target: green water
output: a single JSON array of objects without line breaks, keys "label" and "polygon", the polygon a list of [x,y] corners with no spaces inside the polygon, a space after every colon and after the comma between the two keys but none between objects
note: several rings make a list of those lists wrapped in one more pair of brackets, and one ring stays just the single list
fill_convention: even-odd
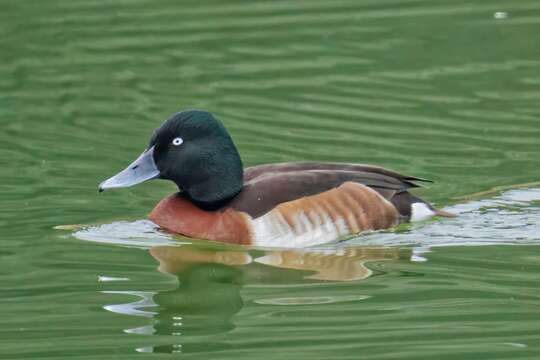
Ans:
[{"label": "green water", "polygon": [[[0,359],[151,359],[176,357],[214,359],[536,359],[540,358],[540,185],[540,3],[536,0],[501,1],[339,0],[287,1],[59,0],[0,0],[0,303]],[[159,199],[175,190],[172,184],[156,181],[125,190],[97,195],[97,184],[128,164],[145,146],[152,130],[172,113],[187,108],[204,108],[221,117],[233,136],[247,165],[278,161],[317,160],[373,163],[437,181],[416,193],[461,215],[457,218],[439,220],[304,251],[250,250],[214,246],[170,237],[142,220]],[[53,228],[65,224],[90,225],[66,231]]]}]

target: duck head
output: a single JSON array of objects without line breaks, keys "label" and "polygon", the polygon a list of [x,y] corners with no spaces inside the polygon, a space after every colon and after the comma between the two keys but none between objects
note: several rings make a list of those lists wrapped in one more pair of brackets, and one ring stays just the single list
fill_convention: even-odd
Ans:
[{"label": "duck head", "polygon": [[188,196],[193,202],[203,208],[208,209],[216,208],[229,200],[239,193],[243,185],[243,168],[241,160],[235,145],[223,124],[209,112],[196,110],[179,112],[163,123],[154,133],[146,150],[132,163],[125,169],[112,177],[102,182],[99,186],[99,192],[115,188],[129,187],[153,179],[165,179],[175,182],[184,195]]}]

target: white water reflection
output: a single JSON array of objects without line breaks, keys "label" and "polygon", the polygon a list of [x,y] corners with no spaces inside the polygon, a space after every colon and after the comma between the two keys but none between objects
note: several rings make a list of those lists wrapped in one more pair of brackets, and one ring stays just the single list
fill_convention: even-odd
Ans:
[{"label": "white water reflection", "polygon": [[358,301],[369,299],[371,297],[368,295],[347,295],[345,296],[331,296],[303,297],[270,298],[257,299],[253,301],[258,304],[267,305],[292,306],[290,305],[319,305]]},{"label": "white water reflection", "polygon": [[146,310],[146,308],[152,308],[158,306],[153,300],[153,295],[155,295],[155,292],[140,291],[103,291],[103,293],[108,294],[114,294],[131,295],[140,298],[140,300],[133,302],[118,304],[105,305],[103,309],[116,313],[126,315],[148,317],[150,318],[155,316],[156,312]]},{"label": "white water reflection", "polygon": [[174,240],[172,236],[159,230],[158,226],[149,220],[139,220],[131,222],[123,221],[119,221],[108,224],[103,224],[85,227],[74,233],[75,237],[81,240],[119,245],[146,248],[161,245],[172,245],[179,244],[178,240]]},{"label": "white water reflection", "polygon": [[406,246],[412,245],[424,249],[435,246],[493,245],[516,244],[536,244],[540,242],[540,203],[540,189],[519,189],[507,191],[498,196],[486,199],[471,201],[445,208],[444,210],[457,214],[457,218],[447,219],[439,219],[410,225],[407,229],[387,232],[381,232],[363,235],[339,245]]}]

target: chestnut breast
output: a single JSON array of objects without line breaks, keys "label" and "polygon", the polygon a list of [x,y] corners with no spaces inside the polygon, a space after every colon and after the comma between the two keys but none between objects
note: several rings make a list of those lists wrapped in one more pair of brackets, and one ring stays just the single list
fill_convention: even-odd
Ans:
[{"label": "chestnut breast", "polygon": [[247,245],[252,243],[252,235],[250,229],[251,217],[245,213],[228,208],[216,211],[206,211],[199,208],[180,194],[173,194],[160,201],[149,215],[149,219],[151,220],[162,228],[172,232],[190,237],[201,239],[205,239],[230,243]]}]

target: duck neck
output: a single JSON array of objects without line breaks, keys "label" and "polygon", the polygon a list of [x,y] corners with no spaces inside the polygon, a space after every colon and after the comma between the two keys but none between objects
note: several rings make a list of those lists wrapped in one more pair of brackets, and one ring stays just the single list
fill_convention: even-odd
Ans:
[{"label": "duck neck", "polygon": [[219,209],[232,200],[243,188],[243,167],[240,158],[233,156],[229,158],[225,155],[221,154],[220,159],[207,159],[199,168],[197,172],[199,175],[187,184],[177,184],[187,197],[197,206],[201,209],[210,211]]}]

